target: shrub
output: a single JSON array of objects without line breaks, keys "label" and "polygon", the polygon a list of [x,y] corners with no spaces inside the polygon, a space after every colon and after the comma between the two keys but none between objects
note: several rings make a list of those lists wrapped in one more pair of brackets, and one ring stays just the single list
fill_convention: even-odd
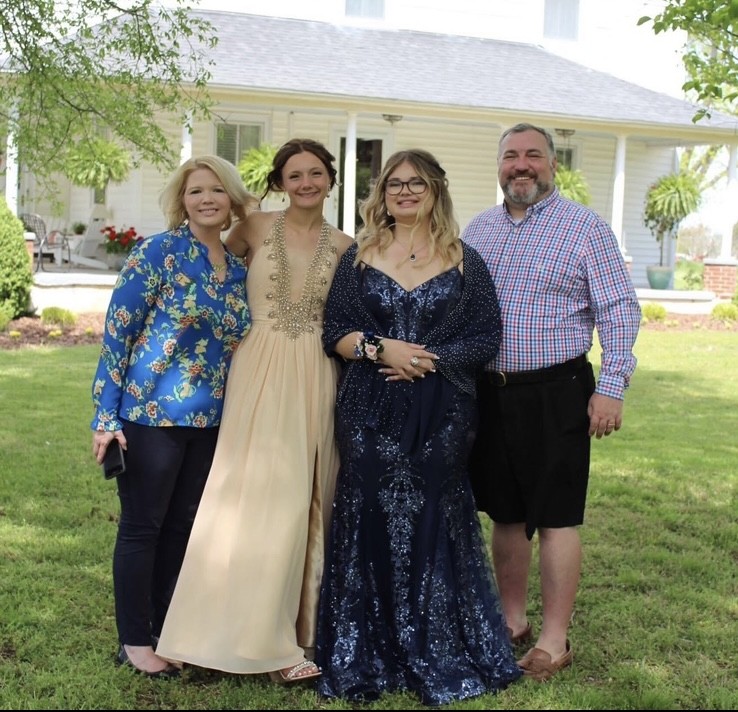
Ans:
[{"label": "shrub", "polygon": [[643,322],[656,321],[660,322],[666,320],[667,310],[663,305],[656,303],[647,303],[642,306],[642,318]]},{"label": "shrub", "polygon": [[55,325],[64,328],[73,326],[76,322],[77,318],[75,314],[69,310],[58,307],[45,307],[41,313],[41,320],[44,325]]},{"label": "shrub", "polygon": [[717,304],[712,310],[711,315],[712,318],[720,321],[729,322],[738,321],[738,305],[731,303]]},{"label": "shrub", "polygon": [[14,317],[13,308],[9,301],[0,302],[0,332],[4,331],[7,327],[9,323]]},{"label": "shrub", "polygon": [[33,282],[30,257],[25,242],[23,224],[8,208],[4,198],[0,197],[0,304],[8,303],[13,318],[27,314],[29,309],[31,289]]}]

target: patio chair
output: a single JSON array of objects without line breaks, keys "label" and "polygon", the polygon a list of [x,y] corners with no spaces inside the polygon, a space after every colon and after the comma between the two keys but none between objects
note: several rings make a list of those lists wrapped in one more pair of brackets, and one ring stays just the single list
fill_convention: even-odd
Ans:
[{"label": "patio chair", "polygon": [[34,271],[44,270],[44,261],[50,257],[56,265],[64,265],[65,261],[68,267],[71,263],[71,248],[68,238],[63,232],[56,230],[48,232],[44,221],[39,215],[31,213],[24,213],[19,216],[26,232],[32,232],[35,236],[33,250],[33,257],[35,261]]},{"label": "patio chair", "polygon": [[110,268],[107,262],[100,258],[100,249],[103,242],[102,230],[107,220],[105,211],[95,207],[91,213],[84,236],[75,236],[75,244],[72,250],[70,260],[72,264],[93,269],[109,270]]}]

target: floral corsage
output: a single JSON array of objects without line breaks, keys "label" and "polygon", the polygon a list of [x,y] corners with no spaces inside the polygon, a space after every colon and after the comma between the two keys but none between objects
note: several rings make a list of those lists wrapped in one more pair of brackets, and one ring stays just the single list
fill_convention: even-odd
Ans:
[{"label": "floral corsage", "polygon": [[354,354],[357,359],[365,358],[371,361],[377,361],[384,348],[381,337],[376,336],[373,332],[363,332],[358,337],[354,347]]}]

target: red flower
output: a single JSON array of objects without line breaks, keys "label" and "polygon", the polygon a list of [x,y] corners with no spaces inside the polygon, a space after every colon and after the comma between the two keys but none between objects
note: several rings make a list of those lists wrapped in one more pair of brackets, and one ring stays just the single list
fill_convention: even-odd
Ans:
[{"label": "red flower", "polygon": [[106,226],[101,231],[104,237],[104,246],[107,253],[128,254],[139,240],[143,239],[143,236],[138,234],[133,226],[123,230],[118,230],[113,226]]}]

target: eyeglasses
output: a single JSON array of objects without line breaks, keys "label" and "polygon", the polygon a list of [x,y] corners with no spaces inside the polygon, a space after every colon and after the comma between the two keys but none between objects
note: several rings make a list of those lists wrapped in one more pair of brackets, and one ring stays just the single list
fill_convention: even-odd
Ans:
[{"label": "eyeglasses", "polygon": [[423,193],[428,189],[428,185],[422,178],[414,178],[407,181],[403,181],[396,179],[388,180],[385,185],[385,190],[388,195],[399,195],[406,185],[410,193],[418,195]]}]

